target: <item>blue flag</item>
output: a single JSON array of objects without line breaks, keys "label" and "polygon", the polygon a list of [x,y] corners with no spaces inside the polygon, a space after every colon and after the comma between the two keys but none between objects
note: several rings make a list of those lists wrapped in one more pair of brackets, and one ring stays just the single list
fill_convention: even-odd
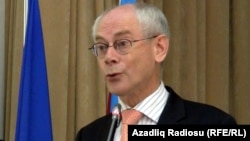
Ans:
[{"label": "blue flag", "polygon": [[52,128],[49,94],[47,76],[46,64],[45,51],[44,47],[41,20],[38,0],[28,0],[28,16],[26,34],[25,42],[23,50],[23,55],[21,75],[19,93],[16,127],[15,141],[53,141]]},{"label": "blue flag", "polygon": [[[111,95],[109,99],[108,106],[109,106],[109,110],[108,113],[110,113],[114,107],[118,102],[118,96],[117,96],[114,94],[109,94]],[[135,0],[120,0],[119,3],[119,5],[122,5],[135,3],[138,1]]]},{"label": "blue flag", "polygon": [[120,0],[120,5],[129,4],[136,3],[136,0]]}]

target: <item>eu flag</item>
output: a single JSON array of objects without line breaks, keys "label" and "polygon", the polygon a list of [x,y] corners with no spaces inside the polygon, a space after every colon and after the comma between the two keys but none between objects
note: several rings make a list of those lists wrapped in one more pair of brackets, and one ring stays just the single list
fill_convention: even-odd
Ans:
[{"label": "eu flag", "polygon": [[52,126],[50,108],[49,92],[48,85],[46,65],[45,51],[44,47],[42,27],[38,0],[28,0],[28,14],[26,36],[23,51],[23,55],[21,75],[19,92],[18,107],[16,124],[16,128],[15,141],[53,141],[52,130]]}]

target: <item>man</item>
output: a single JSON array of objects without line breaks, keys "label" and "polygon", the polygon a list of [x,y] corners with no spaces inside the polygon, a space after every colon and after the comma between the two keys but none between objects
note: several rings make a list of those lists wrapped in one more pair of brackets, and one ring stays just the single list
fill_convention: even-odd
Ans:
[{"label": "man", "polygon": [[[149,124],[153,125],[162,124],[170,124],[174,125],[181,124],[209,125],[213,124],[236,124],[235,119],[228,114],[212,106],[185,100],[180,97],[168,86],[164,85],[161,75],[162,71],[162,64],[168,52],[170,35],[167,21],[163,13],[155,6],[139,3],[134,5],[130,4],[116,7],[105,12],[97,18],[93,27],[93,37],[95,44],[90,48],[96,56],[100,67],[104,75],[109,91],[119,96],[119,102],[121,105],[121,111],[130,108],[142,112],[142,116],[136,124]],[[108,135],[112,120],[111,114],[101,117],[83,128],[77,133],[76,141],[88,141],[107,140]],[[122,124],[120,124],[115,131],[113,140],[119,141],[121,137]]]}]

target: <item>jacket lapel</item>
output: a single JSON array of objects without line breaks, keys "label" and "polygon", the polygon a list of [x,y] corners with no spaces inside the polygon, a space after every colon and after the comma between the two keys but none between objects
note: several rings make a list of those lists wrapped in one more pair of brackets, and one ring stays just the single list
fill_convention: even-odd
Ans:
[{"label": "jacket lapel", "polygon": [[166,86],[165,87],[169,93],[169,97],[166,105],[163,111],[157,124],[159,125],[162,124],[178,124],[178,120],[179,121],[186,116],[184,103],[183,99],[176,94],[170,87]]}]

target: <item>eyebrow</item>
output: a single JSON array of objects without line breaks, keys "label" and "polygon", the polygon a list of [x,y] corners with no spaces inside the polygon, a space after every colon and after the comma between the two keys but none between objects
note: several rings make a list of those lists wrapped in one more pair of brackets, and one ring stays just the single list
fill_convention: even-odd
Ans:
[{"label": "eyebrow", "polygon": [[[132,32],[128,30],[123,30],[121,31],[120,31],[114,34],[115,37],[125,35],[129,34],[127,35],[132,35]],[[96,34],[95,40],[105,40],[106,42],[105,38],[101,37],[103,36],[97,35]]]},{"label": "eyebrow", "polygon": [[127,30],[123,30],[118,32],[114,35],[116,36],[119,36],[129,34],[131,35],[132,34],[131,31]]}]

